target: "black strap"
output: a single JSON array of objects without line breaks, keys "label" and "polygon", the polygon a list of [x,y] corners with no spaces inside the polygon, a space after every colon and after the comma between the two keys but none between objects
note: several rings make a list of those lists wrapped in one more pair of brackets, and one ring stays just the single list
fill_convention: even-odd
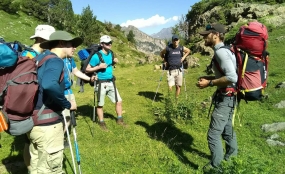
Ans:
[{"label": "black strap", "polygon": [[101,88],[101,86],[102,88],[101,83],[107,82],[111,82],[112,80],[113,83],[115,95],[115,101],[118,102],[117,90],[115,89],[117,89],[116,86],[115,80],[115,76],[112,77],[114,78],[107,80],[98,80],[98,86],[97,99],[99,104],[100,100]]}]

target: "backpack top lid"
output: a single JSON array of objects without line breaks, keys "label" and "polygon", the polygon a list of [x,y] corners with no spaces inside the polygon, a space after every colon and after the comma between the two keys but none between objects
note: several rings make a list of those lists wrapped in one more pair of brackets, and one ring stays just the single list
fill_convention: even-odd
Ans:
[{"label": "backpack top lid", "polygon": [[266,51],[267,46],[268,34],[266,26],[259,22],[250,22],[246,25],[241,26],[235,37],[235,40],[233,44],[234,45],[238,48],[246,52],[251,55],[258,57],[262,57],[263,56],[265,51]]},{"label": "backpack top lid", "polygon": [[255,21],[254,22],[250,22],[246,25],[243,27],[245,28],[259,34],[264,40],[268,40],[268,32],[266,26],[259,22]]}]

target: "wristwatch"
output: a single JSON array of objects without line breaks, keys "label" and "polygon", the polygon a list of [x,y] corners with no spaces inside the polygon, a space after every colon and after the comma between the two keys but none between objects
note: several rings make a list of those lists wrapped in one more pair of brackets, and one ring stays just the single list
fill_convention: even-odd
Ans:
[{"label": "wristwatch", "polygon": [[211,87],[215,86],[214,85],[212,80],[210,80],[209,85]]}]

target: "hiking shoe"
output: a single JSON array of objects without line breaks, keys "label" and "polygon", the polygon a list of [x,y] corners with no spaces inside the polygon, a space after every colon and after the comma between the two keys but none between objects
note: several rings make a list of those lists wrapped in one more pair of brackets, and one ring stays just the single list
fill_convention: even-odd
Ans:
[{"label": "hiking shoe", "polygon": [[102,130],[107,131],[109,130],[107,128],[105,122],[99,122],[99,125]]},{"label": "hiking shoe", "polygon": [[221,169],[222,168],[216,167],[214,167],[211,163],[211,162],[208,163],[201,169],[205,172],[214,172],[223,173]]},{"label": "hiking shoe", "polygon": [[121,119],[117,119],[117,124],[125,127],[128,125],[123,121],[123,118],[119,118]]}]

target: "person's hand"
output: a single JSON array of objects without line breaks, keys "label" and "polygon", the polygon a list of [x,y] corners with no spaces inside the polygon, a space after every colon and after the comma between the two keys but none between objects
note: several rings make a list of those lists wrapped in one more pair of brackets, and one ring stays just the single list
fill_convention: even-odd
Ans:
[{"label": "person's hand", "polygon": [[105,63],[100,63],[99,66],[100,69],[104,69],[107,68],[107,64]]},{"label": "person's hand", "polygon": [[116,64],[117,63],[119,62],[117,58],[113,58],[115,59],[113,60]]},{"label": "person's hand", "polygon": [[196,85],[198,87],[201,89],[205,88],[209,86],[209,83],[210,81],[206,79],[201,77],[201,79],[200,77]]},{"label": "person's hand", "polygon": [[97,80],[97,76],[91,76],[90,81],[93,82],[96,80]]},{"label": "person's hand", "polygon": [[71,105],[70,110],[77,110],[77,106],[75,101],[70,101]]}]

